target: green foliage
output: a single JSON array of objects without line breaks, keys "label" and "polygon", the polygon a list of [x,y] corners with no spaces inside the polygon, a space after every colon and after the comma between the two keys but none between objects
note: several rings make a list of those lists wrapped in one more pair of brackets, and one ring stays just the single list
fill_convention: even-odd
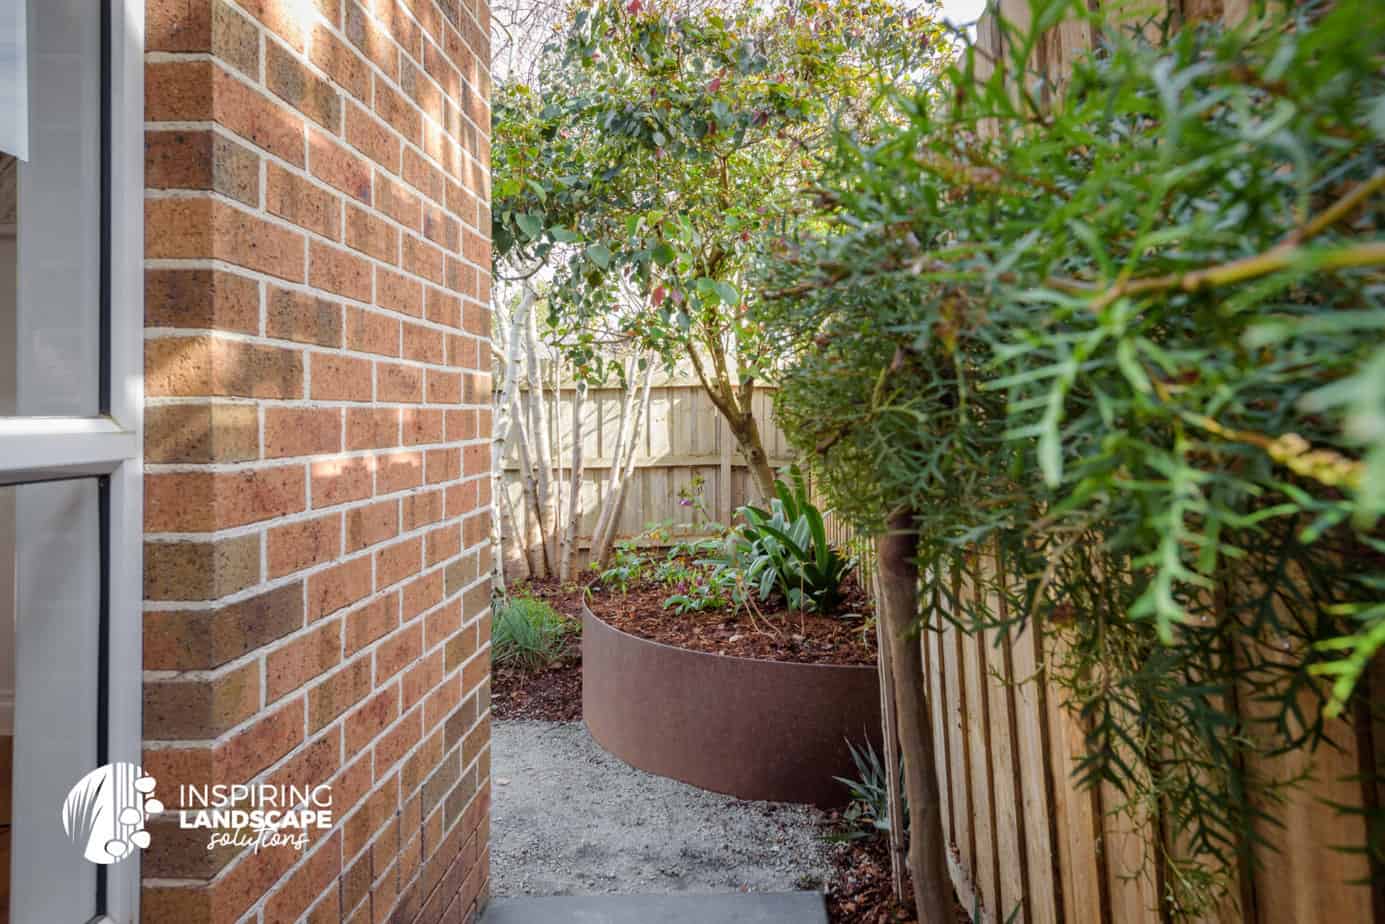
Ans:
[{"label": "green foliage", "polygon": [[641,552],[638,539],[630,539],[615,543],[611,560],[611,566],[600,574],[598,578],[603,587],[618,591],[623,594],[628,592],[631,586],[645,579],[650,563],[649,558]]},{"label": "green foliage", "polygon": [[495,604],[493,613],[492,636],[492,660],[495,665],[517,667],[526,671],[537,671],[546,668],[561,659],[567,650],[570,636],[574,630],[572,623],[542,600],[517,595]]},{"label": "green foliage", "polygon": [[578,369],[599,364],[599,346],[615,334],[674,361],[703,353],[713,365],[706,376],[727,382],[728,354],[746,381],[769,363],[763,330],[744,321],[747,268],[766,236],[775,234],[801,210],[801,188],[830,146],[830,128],[840,120],[864,130],[881,114],[879,88],[892,81],[930,77],[945,57],[948,42],[938,25],[890,0],[820,0],[677,15],[667,3],[601,0],[581,7],[542,63],[542,92],[520,84],[497,86],[494,103],[493,228],[497,262],[546,261],[555,271],[549,304],[554,325],[565,330]]},{"label": "green foliage", "polygon": [[[897,101],[908,125],[868,144],[846,135],[822,194],[830,234],[805,225],[765,269],[773,294],[752,315],[780,338],[774,351],[788,358],[775,410],[793,444],[812,453],[834,508],[873,532],[893,510],[911,510],[920,529],[926,597],[968,628],[1037,621],[1060,653],[1046,668],[1088,729],[1079,779],[1113,784],[1134,812],[1159,811],[1181,844],[1163,857],[1169,912],[1194,916],[1224,894],[1235,857],[1266,832],[1282,780],[1254,757],[1320,745],[1361,708],[1354,685],[1385,640],[1385,247],[1381,190],[1385,187],[1385,7],[1366,0],[1288,5],[1287,19],[1257,30],[1098,22],[1100,50],[1077,61],[1063,88],[1024,71],[1040,31],[1068,17],[1093,17],[1083,2],[1034,2],[1031,34],[1006,30],[1007,58],[983,81],[972,52],[958,60],[944,104],[904,92]],[[994,592],[954,597],[959,572]],[[978,560],[976,549],[996,549],[1006,581]],[[1006,599],[1005,618],[987,600]]]},{"label": "green foliage", "polygon": [[[883,760],[869,740],[860,749],[848,741],[848,747],[857,772],[856,779],[834,778],[848,788],[852,802],[842,816],[847,826],[846,839],[850,840],[866,838],[877,832],[887,832],[891,829],[888,807],[888,779]],[[902,816],[907,828],[908,814],[902,759],[896,769],[898,789],[902,807]]]},{"label": "green foliage", "polygon": [[777,496],[771,500],[769,510],[747,505],[738,510],[745,524],[731,531],[724,541],[721,555],[715,559],[720,576],[734,576],[764,601],[776,590],[784,596],[790,609],[831,612],[839,600],[842,583],[856,562],[843,556],[827,542],[823,515],[810,500],[801,472],[795,466],[791,471],[792,487],[781,480],[774,482]]}]

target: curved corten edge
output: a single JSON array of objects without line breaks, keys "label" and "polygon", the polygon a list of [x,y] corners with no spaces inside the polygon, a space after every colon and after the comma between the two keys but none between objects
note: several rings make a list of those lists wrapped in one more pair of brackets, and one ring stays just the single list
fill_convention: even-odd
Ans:
[{"label": "curved corten edge", "polygon": [[636,768],[744,799],[809,803],[829,809],[847,802],[846,788],[833,777],[856,777],[846,740],[858,746],[868,740],[881,751],[880,695],[876,667],[773,662],[690,651],[632,636],[607,624],[583,607],[583,714],[591,735],[604,749]]}]

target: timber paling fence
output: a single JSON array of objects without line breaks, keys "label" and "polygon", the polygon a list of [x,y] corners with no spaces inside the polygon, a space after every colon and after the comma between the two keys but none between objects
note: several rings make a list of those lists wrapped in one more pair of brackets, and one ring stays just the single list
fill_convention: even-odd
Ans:
[{"label": "timber paling fence", "polygon": [[[1110,784],[1080,789],[1072,779],[1084,737],[1083,719],[1065,706],[1064,692],[1045,679],[1042,668],[1061,642],[1032,622],[1021,632],[964,632],[936,617],[922,639],[952,877],[962,903],[982,921],[1072,922],[1157,924],[1166,919],[1159,909],[1166,890],[1157,846],[1176,854],[1178,833],[1165,829],[1156,812],[1144,815],[1115,811],[1125,800]],[[1303,772],[1309,779],[1271,808],[1283,827],[1264,824],[1257,831],[1266,841],[1235,871],[1231,893],[1221,908],[1201,919],[1210,922],[1380,922],[1378,883],[1371,885],[1372,870],[1366,855],[1342,850],[1368,842],[1363,809],[1380,804],[1377,743],[1385,740],[1379,718],[1363,724],[1342,719],[1329,722],[1328,734],[1335,745],[1258,760],[1246,770],[1287,779]],[[985,599],[987,611],[1004,614],[1005,604],[994,590],[995,557],[986,550],[974,550],[965,571],[988,576],[985,582],[959,576],[951,582],[959,601]],[[1240,713],[1253,718],[1255,703],[1241,700]],[[1258,656],[1273,656],[1268,641]],[[1305,694],[1304,709],[1315,708]]]}]

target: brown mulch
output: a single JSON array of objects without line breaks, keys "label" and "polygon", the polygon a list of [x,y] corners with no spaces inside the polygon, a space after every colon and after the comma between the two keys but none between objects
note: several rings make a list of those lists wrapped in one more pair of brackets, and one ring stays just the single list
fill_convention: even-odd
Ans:
[{"label": "brown mulch", "polygon": [[579,650],[556,665],[542,672],[532,673],[513,668],[498,668],[493,671],[491,708],[496,719],[507,720],[578,721],[582,716],[582,665]]},{"label": "brown mulch", "polygon": [[[833,843],[830,847],[831,875],[826,887],[826,898],[829,920],[833,924],[917,924],[910,876],[905,869],[905,900],[901,902],[894,898],[891,877],[888,836],[885,832],[874,832],[869,837]],[[957,924],[971,924],[971,917],[954,893],[954,919]],[[843,828],[839,815],[831,813],[823,821],[826,834],[838,834]]]},{"label": "brown mulch", "polygon": [[595,590],[588,603],[594,614],[618,629],[643,638],[686,649],[731,656],[789,662],[852,665],[875,664],[876,658],[874,631],[867,631],[864,615],[870,612],[869,602],[853,578],[842,603],[831,616],[787,611],[772,600],[757,613],[727,609],[681,615],[662,606],[673,592],[666,586],[652,582],[633,584],[626,594]]},{"label": "brown mulch", "polygon": [[[836,924],[917,924],[912,900],[908,898],[902,904],[893,898],[888,838],[882,831],[867,838],[835,843],[830,848],[832,871],[826,891],[829,920]],[[906,889],[909,883],[906,871]]]}]

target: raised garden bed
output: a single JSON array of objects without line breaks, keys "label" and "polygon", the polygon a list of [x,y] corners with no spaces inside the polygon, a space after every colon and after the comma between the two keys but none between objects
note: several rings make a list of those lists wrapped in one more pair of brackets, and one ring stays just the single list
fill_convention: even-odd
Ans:
[{"label": "raised garden bed", "polygon": [[[745,799],[808,803],[830,808],[844,804],[848,792],[834,777],[851,777],[856,772],[846,742],[880,744],[880,697],[877,674],[868,645],[862,644],[855,660],[869,663],[822,663],[754,658],[679,647],[629,633],[587,609],[583,614],[583,717],[594,739],[611,753],[639,769]],[[721,617],[704,614],[680,618],[684,626],[722,627],[700,635],[707,647],[718,647],[708,639],[722,631],[722,647],[735,646],[752,628],[727,633]],[[786,651],[804,654],[814,636],[797,633],[798,616],[777,621],[778,636]],[[851,659],[839,645],[829,645],[825,660]],[[621,595],[609,594],[600,605],[618,605]],[[689,627],[684,636],[693,639],[698,635]]]}]

